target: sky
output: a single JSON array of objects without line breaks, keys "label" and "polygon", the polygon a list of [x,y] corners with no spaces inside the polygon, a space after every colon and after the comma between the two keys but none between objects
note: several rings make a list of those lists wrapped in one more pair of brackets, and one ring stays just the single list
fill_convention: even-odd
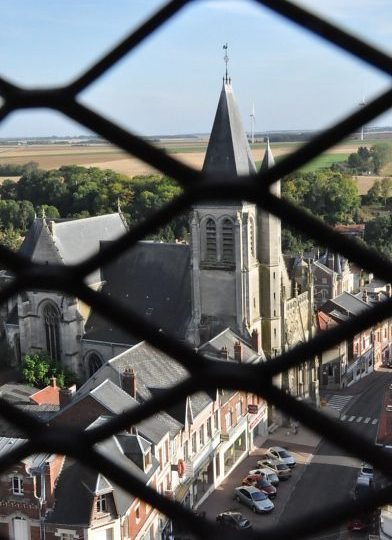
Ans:
[{"label": "sky", "polygon": [[[229,73],[246,130],[250,131],[250,115],[254,103],[256,131],[323,129],[356,109],[363,97],[368,100],[386,90],[390,82],[386,76],[250,0],[194,0],[161,28],[77,97],[79,101],[131,131],[146,136],[210,132],[221,88],[225,66],[223,44],[228,43]],[[29,87],[57,86],[70,82],[120,41],[163,4],[162,0],[76,0],[2,0],[2,30],[0,34],[0,75],[14,83]],[[392,0],[295,0],[300,5],[319,12],[335,23],[390,53],[392,49]],[[55,112],[38,110],[15,112],[0,124],[0,137],[69,136],[89,133],[86,129]],[[392,112],[373,121],[370,125],[392,125]]]}]

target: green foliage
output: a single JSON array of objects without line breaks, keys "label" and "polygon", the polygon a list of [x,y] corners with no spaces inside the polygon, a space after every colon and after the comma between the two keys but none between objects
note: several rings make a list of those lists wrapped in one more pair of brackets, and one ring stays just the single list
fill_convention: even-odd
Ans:
[{"label": "green foliage", "polygon": [[[57,170],[41,170],[36,167],[27,167],[18,182],[5,181],[0,188],[0,221],[3,227],[19,229],[23,234],[34,216],[34,207],[38,215],[54,218],[63,217],[75,217],[80,218],[115,212],[120,204],[123,213],[131,226],[139,222],[180,194],[181,190],[174,180],[157,175],[143,176],[131,178],[113,171],[75,166],[64,166]],[[187,216],[180,216],[175,218],[171,224],[154,234],[151,238],[173,242],[187,226]]]},{"label": "green foliage", "polygon": [[346,166],[352,174],[380,174],[382,168],[392,161],[392,145],[388,143],[376,143],[369,149],[366,147],[359,147],[356,153],[353,153],[349,155]]},{"label": "green foliage", "polygon": [[52,360],[47,353],[42,352],[24,356],[21,369],[21,374],[24,382],[28,384],[42,388],[49,385],[51,377],[56,377],[57,385],[61,388],[78,382],[75,375]]},{"label": "green foliage", "polygon": [[339,223],[352,223],[358,212],[360,204],[360,199],[357,187],[353,180],[349,176],[328,169],[309,173],[300,172],[285,178],[282,183],[282,196],[291,200],[299,206],[303,207],[329,224],[332,225]]},{"label": "green foliage", "polygon": [[307,251],[311,251],[315,246],[315,241],[300,234],[290,229],[286,226],[282,225],[282,252],[290,254],[302,254]]},{"label": "green foliage", "polygon": [[377,252],[382,253],[388,257],[392,257],[392,214],[385,214],[366,223],[364,241],[371,247],[377,250]]},{"label": "green foliage", "polygon": [[38,168],[38,163],[33,161],[22,165],[18,164],[0,164],[0,176],[8,176],[12,177],[16,176],[20,176]]}]

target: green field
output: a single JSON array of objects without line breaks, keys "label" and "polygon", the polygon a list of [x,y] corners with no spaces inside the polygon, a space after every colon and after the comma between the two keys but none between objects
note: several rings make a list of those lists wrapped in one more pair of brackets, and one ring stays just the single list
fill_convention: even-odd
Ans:
[{"label": "green field", "polygon": [[326,153],[319,156],[314,160],[313,160],[300,169],[305,172],[312,172],[323,168],[327,168],[331,167],[335,163],[340,163],[348,160],[349,153]]},{"label": "green field", "polygon": [[[310,172],[322,169],[331,167],[332,164],[346,161],[348,159],[349,153],[327,153],[323,154],[310,162],[300,169],[301,171],[306,172]],[[286,157],[289,154],[285,154],[278,157],[274,161],[278,161]],[[256,161],[256,165],[257,171],[260,167],[261,161]]]}]

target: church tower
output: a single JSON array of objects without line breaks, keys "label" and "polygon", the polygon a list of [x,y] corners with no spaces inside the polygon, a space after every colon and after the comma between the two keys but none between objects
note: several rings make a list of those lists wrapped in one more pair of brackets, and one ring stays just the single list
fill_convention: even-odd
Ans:
[{"label": "church tower", "polygon": [[[191,217],[192,277],[192,295],[193,321],[190,338],[197,345],[229,326],[248,339],[253,334],[254,343],[260,342],[261,332],[259,278],[258,257],[257,212],[256,205],[241,201],[225,201],[222,193],[222,200],[218,202],[204,202],[194,206]],[[255,174],[256,170],[231,84],[226,72],[202,171],[213,175],[244,175]]]},{"label": "church tower", "polygon": [[[260,262],[260,300],[262,323],[262,337],[263,349],[267,357],[273,357],[280,354],[282,345],[281,326],[281,287],[284,276],[282,275],[283,261],[281,246],[281,224],[279,219],[269,213],[259,210],[258,215],[258,258]],[[267,146],[261,166],[261,171],[265,171],[275,165],[268,138],[267,141]],[[270,189],[273,194],[280,197],[280,180],[271,185]]]}]

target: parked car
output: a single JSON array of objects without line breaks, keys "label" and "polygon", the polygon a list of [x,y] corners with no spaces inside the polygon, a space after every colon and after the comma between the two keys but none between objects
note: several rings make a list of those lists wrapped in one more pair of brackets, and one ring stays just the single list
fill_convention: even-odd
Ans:
[{"label": "parked car", "polygon": [[242,486],[235,488],[235,499],[251,508],[253,512],[264,513],[270,512],[274,509],[274,505],[267,495],[256,488],[252,486]]},{"label": "parked car", "polygon": [[266,458],[274,459],[280,461],[278,462],[283,463],[292,469],[296,464],[296,463],[293,457],[285,448],[276,446],[275,447],[271,447],[267,450],[266,454]]},{"label": "parked car", "polygon": [[277,492],[276,488],[269,482],[260,475],[247,475],[242,481],[242,485],[247,486],[253,486],[255,487],[264,493],[270,498],[274,498],[276,496]]},{"label": "parked car", "polygon": [[374,470],[372,465],[367,463],[363,462],[360,470],[359,476],[363,476],[371,478],[373,481],[374,475]]},{"label": "parked car", "polygon": [[249,471],[249,475],[253,475],[262,476],[269,482],[274,486],[277,487],[279,484],[279,480],[278,475],[271,469],[266,467],[264,468],[260,468]]},{"label": "parked car", "polygon": [[354,489],[354,499],[358,499],[369,495],[373,488],[373,482],[371,478],[364,476],[359,475],[356,481],[356,483]]},{"label": "parked car", "polygon": [[348,522],[347,527],[350,531],[362,531],[367,530],[369,526],[371,521],[371,514],[363,514],[353,518]]},{"label": "parked car", "polygon": [[229,527],[229,528],[242,531],[243,530],[251,530],[252,526],[249,520],[245,518],[242,514],[238,512],[227,511],[217,515],[216,520],[219,524],[225,527]]},{"label": "parked car", "polygon": [[279,461],[275,459],[263,459],[258,461],[256,466],[259,468],[268,467],[276,473],[280,480],[290,478],[292,474],[291,468],[286,465],[286,464]]}]

